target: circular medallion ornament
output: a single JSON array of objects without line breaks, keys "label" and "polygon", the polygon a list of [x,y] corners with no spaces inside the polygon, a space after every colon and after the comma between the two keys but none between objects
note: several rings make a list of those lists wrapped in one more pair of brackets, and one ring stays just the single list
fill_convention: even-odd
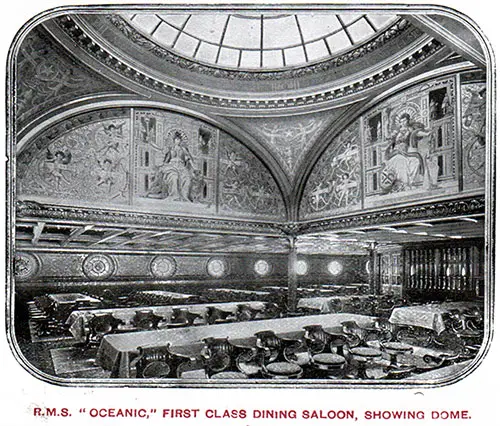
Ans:
[{"label": "circular medallion ornament", "polygon": [[209,275],[216,278],[220,278],[226,275],[228,271],[228,265],[226,261],[226,260],[219,258],[213,258],[208,261],[207,266],[207,271]]},{"label": "circular medallion ornament", "polygon": [[35,255],[27,253],[16,253],[14,260],[14,274],[17,279],[22,280],[26,280],[32,278],[38,274],[40,266],[40,263],[38,259]]},{"label": "circular medallion ornament", "polygon": [[115,271],[115,265],[111,257],[101,254],[93,254],[86,257],[83,263],[83,271],[85,275],[89,278],[94,279],[104,279],[110,277]]},{"label": "circular medallion ornament", "polygon": [[296,273],[301,276],[306,275],[308,271],[308,263],[304,260],[298,260],[296,264]]},{"label": "circular medallion ornament", "polygon": [[271,265],[265,260],[257,260],[254,265],[254,270],[256,274],[263,276],[269,274],[271,271]]},{"label": "circular medallion ornament", "polygon": [[339,275],[342,271],[343,267],[341,263],[335,260],[333,261],[331,261],[328,265],[328,269],[329,273],[335,276]]},{"label": "circular medallion ornament", "polygon": [[167,278],[172,276],[176,273],[177,265],[173,257],[168,256],[164,256],[160,255],[153,258],[150,265],[150,270],[153,276],[159,278]]}]

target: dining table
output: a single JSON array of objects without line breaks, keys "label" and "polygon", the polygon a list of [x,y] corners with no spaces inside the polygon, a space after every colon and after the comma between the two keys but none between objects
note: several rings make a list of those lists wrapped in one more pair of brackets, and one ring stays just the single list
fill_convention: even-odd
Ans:
[{"label": "dining table", "polygon": [[193,294],[188,294],[176,292],[161,290],[142,290],[134,293],[130,296],[130,300],[143,304],[159,305],[170,304],[183,304],[196,303],[200,301],[200,296]]},{"label": "dining table", "polygon": [[476,309],[480,307],[479,303],[471,301],[455,301],[451,302],[435,303],[398,307],[393,309],[389,319],[390,323],[396,326],[411,326],[420,327],[434,331],[438,335],[446,330],[445,315],[453,311],[462,312],[469,309]]},{"label": "dining table", "polygon": [[251,339],[258,332],[271,330],[280,337],[290,337],[295,338],[299,335],[303,336],[305,326],[320,325],[327,331],[336,331],[345,321],[355,321],[360,327],[368,327],[373,325],[374,318],[369,316],[345,313],[338,314],[314,315],[250,321],[238,323],[217,324],[173,329],[167,329],[129,333],[105,335],[101,341],[96,358],[96,363],[103,368],[111,371],[111,377],[126,378],[130,377],[130,362],[140,354],[140,348],[164,348],[168,346],[178,353],[184,353],[192,356],[200,351],[203,346],[203,339],[212,338],[228,338],[229,342],[238,340]]},{"label": "dining table", "polygon": [[303,309],[316,311],[320,313],[332,313],[341,312],[355,301],[358,303],[362,303],[373,299],[373,296],[326,296],[304,297],[299,299],[297,303],[297,309]]},{"label": "dining table", "polygon": [[91,308],[97,308],[102,305],[102,301],[95,297],[80,293],[54,293],[50,294],[47,294],[41,297],[46,300],[40,304],[47,307],[50,305],[51,314],[56,320],[64,322],[72,311],[80,307]]},{"label": "dining table", "polygon": [[180,305],[147,306],[124,308],[115,308],[84,310],[73,311],[69,316],[66,322],[70,332],[76,342],[85,342],[89,331],[87,326],[92,317],[109,314],[124,323],[118,326],[119,332],[128,331],[134,331],[136,328],[133,323],[133,319],[138,311],[148,311],[164,319],[158,324],[158,328],[162,328],[167,326],[175,309],[187,309],[190,313],[199,314],[201,323],[206,323],[209,307],[213,307],[225,312],[236,314],[241,304],[255,310],[264,311],[266,308],[266,302],[256,301],[248,301],[245,302],[203,303],[205,304]]}]

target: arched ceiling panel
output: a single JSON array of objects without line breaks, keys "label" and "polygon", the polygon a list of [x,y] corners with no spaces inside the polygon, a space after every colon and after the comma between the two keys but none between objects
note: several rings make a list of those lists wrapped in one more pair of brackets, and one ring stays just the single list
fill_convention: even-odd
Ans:
[{"label": "arched ceiling panel", "polygon": [[344,111],[341,107],[337,109],[305,115],[268,118],[232,118],[231,121],[252,134],[261,144],[274,153],[276,158],[292,182],[299,171],[301,164],[305,159],[310,148],[315,144],[322,133],[326,128],[332,125],[335,121]]},{"label": "arched ceiling panel", "polygon": [[19,199],[52,204],[165,214],[214,217],[243,218],[282,221],[286,219],[286,206],[281,192],[272,174],[256,155],[233,137],[214,126],[202,121],[182,114],[150,108],[108,108],[74,116],[56,124],[24,146],[17,159],[17,190]]}]

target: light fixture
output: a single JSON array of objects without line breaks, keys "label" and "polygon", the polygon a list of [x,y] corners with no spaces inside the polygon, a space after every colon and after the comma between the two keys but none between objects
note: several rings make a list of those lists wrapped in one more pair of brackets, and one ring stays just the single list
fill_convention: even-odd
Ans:
[{"label": "light fixture", "polygon": [[258,275],[263,276],[269,274],[271,270],[271,266],[269,262],[265,260],[261,259],[255,262],[254,266],[254,270]]},{"label": "light fixture", "polygon": [[334,260],[328,264],[328,270],[330,274],[336,276],[340,274],[342,272],[343,268],[342,264],[338,261]]},{"label": "light fixture", "polygon": [[296,262],[296,266],[295,268],[297,275],[301,275],[302,276],[307,274],[308,270],[308,264],[305,260],[301,259]]}]

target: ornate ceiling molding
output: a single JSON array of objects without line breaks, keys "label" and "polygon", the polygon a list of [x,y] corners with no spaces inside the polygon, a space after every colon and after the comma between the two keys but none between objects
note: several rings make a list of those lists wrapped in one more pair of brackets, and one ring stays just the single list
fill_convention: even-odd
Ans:
[{"label": "ornate ceiling molding", "polygon": [[407,30],[410,25],[406,19],[400,19],[384,31],[365,43],[345,53],[335,56],[314,64],[301,66],[292,69],[288,69],[268,71],[260,69],[254,70],[233,70],[204,64],[178,55],[162,47],[142,34],[134,28],[121,16],[113,14],[106,17],[108,21],[121,31],[129,40],[161,58],[182,68],[199,73],[230,80],[278,80],[298,78],[339,67],[361,58],[368,53],[378,49]]},{"label": "ornate ceiling molding", "polygon": [[39,220],[51,220],[56,219],[70,222],[87,224],[89,223],[110,224],[123,226],[160,227],[164,230],[191,231],[205,231],[236,234],[237,235],[284,236],[279,223],[258,221],[230,220],[201,217],[191,217],[155,214],[74,207],[43,204],[27,200],[18,200],[16,204],[16,214],[18,218],[35,218]]},{"label": "ornate ceiling molding", "polygon": [[[126,63],[119,58],[85,31],[71,15],[64,15],[53,20],[59,29],[77,45],[95,60],[126,79],[150,90],[176,99],[209,107],[223,108],[227,110],[240,111],[283,111],[293,108],[302,108],[310,106],[323,107],[338,102],[344,102],[349,99],[379,85],[393,81],[422,63],[441,50],[444,46],[439,42],[430,38],[426,38],[405,55],[400,57],[396,62],[386,63],[385,68],[378,68],[366,75],[360,80],[331,89],[312,94],[291,95],[289,90],[288,96],[277,99],[265,99],[261,98],[239,99],[216,95],[204,94],[197,90],[182,89],[168,82],[161,81],[137,69],[133,63]],[[289,72],[305,72],[298,69]]]},{"label": "ornate ceiling molding", "polygon": [[364,213],[357,215],[303,222],[298,222],[286,224],[281,226],[284,232],[291,234],[305,234],[329,231],[336,231],[371,226],[383,225],[391,223],[405,222],[415,220],[428,220],[436,218],[443,218],[454,217],[473,214],[484,214],[486,205],[484,196],[441,201],[392,209],[387,209],[380,211]]}]

